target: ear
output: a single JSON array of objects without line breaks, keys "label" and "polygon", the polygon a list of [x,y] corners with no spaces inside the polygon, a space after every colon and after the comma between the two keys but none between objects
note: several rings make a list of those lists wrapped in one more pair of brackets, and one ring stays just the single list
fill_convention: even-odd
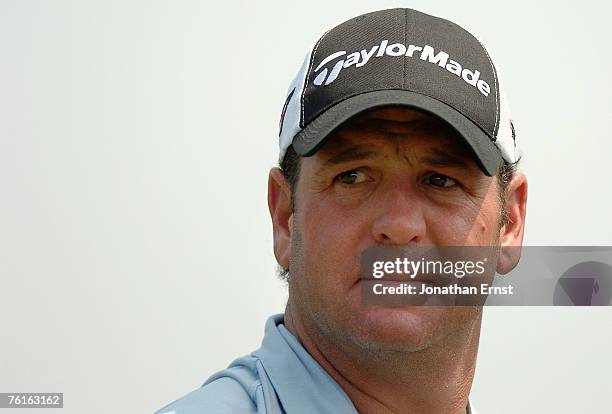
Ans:
[{"label": "ear", "polygon": [[273,225],[274,253],[277,261],[279,265],[286,269],[289,269],[289,257],[291,241],[291,223],[293,215],[291,208],[291,189],[281,170],[276,167],[270,170],[268,182],[268,205]]},{"label": "ear", "polygon": [[521,250],[523,239],[526,214],[526,207],[528,195],[528,186],[526,177],[523,173],[517,172],[510,183],[508,184],[506,196],[507,204],[506,208],[508,216],[508,221],[500,230],[500,252],[497,265],[497,272],[501,274],[509,273],[518,263],[521,255]]}]

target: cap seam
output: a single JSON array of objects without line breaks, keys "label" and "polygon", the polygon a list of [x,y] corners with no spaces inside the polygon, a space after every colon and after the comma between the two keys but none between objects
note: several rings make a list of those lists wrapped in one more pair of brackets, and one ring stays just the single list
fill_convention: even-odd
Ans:
[{"label": "cap seam", "polygon": [[[408,9],[405,8],[404,11],[405,17],[404,38],[404,44],[407,44],[408,38],[407,40],[408,13]],[[406,90],[406,64],[407,60],[406,56],[404,56],[403,61],[403,67],[402,88]]]},{"label": "cap seam", "polygon": [[317,50],[324,37],[331,31],[327,30],[321,37],[316,44],[313,50],[308,69],[306,73],[304,85],[302,92],[300,101],[301,105],[301,114],[300,125],[303,129],[305,126],[305,122],[304,109],[305,105],[304,100],[306,90],[308,86],[308,81],[310,76],[310,72],[313,66]]},{"label": "cap seam", "polygon": [[291,91],[288,96],[287,96],[281,112],[280,126],[279,131],[279,138],[282,134],[282,130],[283,131],[286,112],[292,97],[296,90],[296,87],[293,87]]},{"label": "cap seam", "polygon": [[479,43],[485,52],[491,66],[493,72],[494,84],[494,88],[496,93],[495,100],[496,108],[495,119],[495,123],[493,133],[493,141],[495,142],[497,139],[499,123],[499,110],[500,92],[498,84],[497,77],[496,69],[488,52],[486,48],[480,40],[473,36]]}]

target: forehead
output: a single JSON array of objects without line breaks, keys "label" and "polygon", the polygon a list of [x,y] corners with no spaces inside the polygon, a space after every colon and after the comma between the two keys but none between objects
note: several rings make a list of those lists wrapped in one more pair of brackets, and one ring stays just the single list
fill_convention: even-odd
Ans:
[{"label": "forehead", "polygon": [[366,142],[371,143],[377,143],[381,141],[395,142],[397,137],[412,138],[403,142],[413,144],[421,144],[428,147],[442,147],[446,150],[468,158],[473,158],[473,154],[462,138],[450,125],[436,117],[424,112],[407,107],[385,107],[364,112],[350,119],[333,132],[321,149],[322,153],[331,152],[349,146]]}]

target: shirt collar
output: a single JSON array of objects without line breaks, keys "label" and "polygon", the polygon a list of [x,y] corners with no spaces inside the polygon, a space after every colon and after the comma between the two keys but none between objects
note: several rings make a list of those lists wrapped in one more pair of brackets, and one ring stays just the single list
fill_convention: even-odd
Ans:
[{"label": "shirt collar", "polygon": [[295,336],[288,331],[283,324],[284,319],[283,314],[271,316],[266,323],[265,334],[261,348],[253,353],[261,362],[286,412],[291,413],[335,412],[358,414],[352,402],[342,389],[302,346]]}]

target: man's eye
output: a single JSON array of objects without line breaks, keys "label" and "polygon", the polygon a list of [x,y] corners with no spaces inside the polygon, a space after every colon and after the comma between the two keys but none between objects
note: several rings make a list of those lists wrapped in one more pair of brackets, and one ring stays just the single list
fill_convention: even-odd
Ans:
[{"label": "man's eye", "polygon": [[355,184],[360,183],[366,181],[367,177],[363,171],[357,169],[355,170],[350,170],[337,175],[335,179],[340,182],[344,184]]},{"label": "man's eye", "polygon": [[437,187],[446,188],[451,187],[457,184],[457,182],[453,179],[447,176],[440,174],[430,174],[426,180],[428,185],[429,184]]}]

